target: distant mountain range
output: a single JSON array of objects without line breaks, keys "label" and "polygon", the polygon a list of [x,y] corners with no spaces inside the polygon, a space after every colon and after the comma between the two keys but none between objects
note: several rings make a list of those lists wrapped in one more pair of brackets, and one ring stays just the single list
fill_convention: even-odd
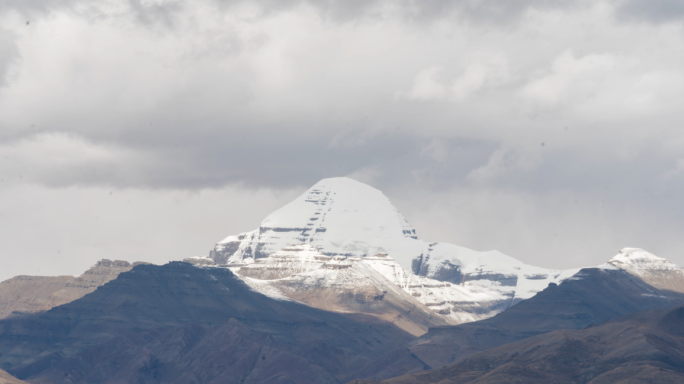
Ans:
[{"label": "distant mountain range", "polygon": [[103,260],[80,276],[37,277],[19,275],[0,284],[0,382],[61,383],[457,383],[525,383],[680,382],[684,366],[680,321],[684,299],[684,269],[638,248],[625,248],[602,266],[563,271],[533,267],[495,251],[479,252],[449,244],[421,242],[413,229],[380,191],[345,177],[322,180],[297,199],[267,217],[257,230],[229,237],[217,244],[208,257],[193,257],[161,266]]}]

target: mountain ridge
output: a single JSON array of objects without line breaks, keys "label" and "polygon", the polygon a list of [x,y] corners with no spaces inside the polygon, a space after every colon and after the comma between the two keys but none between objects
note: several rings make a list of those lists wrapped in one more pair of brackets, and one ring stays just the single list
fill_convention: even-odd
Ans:
[{"label": "mountain ridge", "polygon": [[561,330],[535,336],[481,352],[443,368],[381,381],[355,380],[354,384],[385,383],[390,384],[465,383],[561,383],[682,383],[684,379],[684,306],[632,313],[610,320],[602,324],[579,330]]},{"label": "mountain ridge", "polygon": [[[342,383],[347,376],[361,369],[376,356],[386,353],[412,339],[411,335],[386,322],[356,314],[351,316],[324,311],[294,302],[272,299],[252,290],[228,269],[199,268],[183,262],[173,262],[162,266],[138,265],[84,297],[42,313],[0,320],[0,367],[19,378],[35,382],[61,382],[82,383],[134,382],[219,383],[314,383]],[[308,377],[297,377],[299,371],[307,373]]]},{"label": "mountain ridge", "polygon": [[28,276],[22,275],[0,282],[0,319],[13,315],[18,315],[46,311],[54,307],[76,300],[93,291],[98,287],[116,278],[120,273],[128,271],[143,262],[130,263],[125,261],[102,259],[79,276]]}]

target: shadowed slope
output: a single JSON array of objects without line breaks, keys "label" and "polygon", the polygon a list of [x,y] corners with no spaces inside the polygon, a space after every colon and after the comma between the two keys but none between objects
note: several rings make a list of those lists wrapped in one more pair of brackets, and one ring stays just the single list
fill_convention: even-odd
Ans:
[{"label": "shadowed slope", "polygon": [[[419,363],[426,364],[432,368],[439,368],[483,350],[489,349],[547,332],[563,329],[581,329],[591,325],[599,324],[616,317],[633,312],[668,307],[679,304],[684,304],[684,294],[660,290],[648,285],[637,277],[621,270],[591,268],[584,269],[574,277],[557,286],[553,284],[532,298],[524,301],[489,319],[456,326],[431,328],[427,334],[409,343],[409,349],[420,361],[412,366],[408,365],[414,372]],[[379,379],[388,377],[385,363],[381,360],[365,368],[364,376],[358,375],[354,377]],[[390,371],[396,374],[396,367],[392,366]]]},{"label": "shadowed slope", "polygon": [[189,264],[175,262],[163,266],[141,265],[83,298],[41,314],[0,321],[0,363],[2,368],[22,379],[28,379],[33,383],[69,382],[74,383],[172,383],[227,383],[288,382],[341,383],[350,373],[362,369],[375,357],[411,340],[411,336],[386,323],[359,317],[353,319],[291,302],[274,300],[253,291],[227,269],[194,267]]},{"label": "shadowed slope", "polygon": [[478,353],[447,367],[414,375],[410,375],[388,380],[382,383],[410,384],[435,383],[453,384],[460,383],[585,383],[599,384],[607,383],[684,383],[684,307],[680,307],[635,313],[618,318],[600,325],[582,330],[566,330],[547,333]]}]

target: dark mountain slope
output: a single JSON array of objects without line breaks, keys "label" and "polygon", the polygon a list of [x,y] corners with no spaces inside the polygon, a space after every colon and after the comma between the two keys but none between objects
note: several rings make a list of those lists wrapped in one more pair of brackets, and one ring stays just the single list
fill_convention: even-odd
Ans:
[{"label": "dark mountain slope", "polygon": [[387,323],[358,317],[354,319],[291,302],[273,300],[251,290],[227,269],[211,268],[204,269],[177,262],[162,266],[140,265],[80,299],[44,313],[0,321],[0,367],[19,378],[35,383],[233,383],[307,383],[342,383],[350,373],[364,368],[370,361],[411,340],[412,336]]},{"label": "dark mountain slope", "polygon": [[[409,349],[418,360],[413,364],[403,364],[410,369],[404,373],[416,372],[425,364],[432,368],[439,368],[480,351],[493,348],[539,334],[562,329],[581,329],[594,324],[599,324],[616,317],[634,312],[660,308],[665,308],[684,303],[684,294],[670,291],[659,290],[645,283],[639,278],[621,270],[591,268],[581,270],[578,274],[558,285],[553,284],[533,297],[517,304],[505,311],[489,319],[455,326],[432,328],[427,333],[409,344]],[[355,377],[360,378],[385,379],[397,374],[397,366],[389,367],[382,359],[367,367]]]},{"label": "dark mountain slope", "polygon": [[679,307],[635,313],[618,318],[600,325],[582,330],[563,330],[540,335],[475,354],[461,361],[444,368],[388,380],[382,383],[412,384],[425,383],[455,384],[460,383],[589,383],[595,384],[610,383],[684,383],[684,307]]}]

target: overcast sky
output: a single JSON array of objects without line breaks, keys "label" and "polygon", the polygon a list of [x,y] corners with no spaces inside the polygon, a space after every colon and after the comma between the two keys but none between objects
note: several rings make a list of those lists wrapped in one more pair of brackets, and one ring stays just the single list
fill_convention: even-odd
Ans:
[{"label": "overcast sky", "polygon": [[559,269],[601,264],[626,246],[641,247],[684,266],[684,3],[678,0],[556,1],[547,0],[364,1],[58,0],[3,0],[0,11],[0,280],[19,274],[79,274],[101,258],[163,262],[206,253],[226,235],[255,229],[264,217],[325,177],[348,176],[381,189],[416,228],[424,240],[450,242],[478,250],[497,250],[531,264]]}]

